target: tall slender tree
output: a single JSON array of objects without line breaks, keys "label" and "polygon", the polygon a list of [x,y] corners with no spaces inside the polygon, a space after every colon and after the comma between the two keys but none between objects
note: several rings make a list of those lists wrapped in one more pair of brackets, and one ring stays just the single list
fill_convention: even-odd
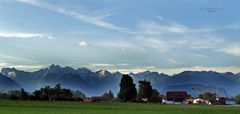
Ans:
[{"label": "tall slender tree", "polygon": [[136,87],[135,89],[135,84],[133,82],[132,76],[131,78],[129,75],[123,75],[121,79],[120,86],[120,90],[118,94],[118,99],[119,99],[124,102],[130,101],[134,101],[136,100],[137,92]]}]

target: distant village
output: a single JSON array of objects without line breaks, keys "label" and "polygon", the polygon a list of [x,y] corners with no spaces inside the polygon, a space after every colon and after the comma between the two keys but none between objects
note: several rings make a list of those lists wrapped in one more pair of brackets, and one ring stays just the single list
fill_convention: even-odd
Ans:
[{"label": "distant village", "polygon": [[[211,100],[198,97],[196,98],[189,97],[186,91],[168,91],[165,96],[160,96],[161,100],[159,103],[164,104],[198,104],[215,105],[221,105],[234,104],[235,102],[235,100],[233,99],[227,99],[224,97],[216,97],[213,99],[211,99]],[[83,99],[83,102],[93,102],[105,101],[109,101],[113,100],[109,97],[103,96],[95,96],[91,97],[88,97]],[[147,102],[147,100],[143,98],[142,100],[143,102]],[[208,94],[210,93],[205,93]]]}]

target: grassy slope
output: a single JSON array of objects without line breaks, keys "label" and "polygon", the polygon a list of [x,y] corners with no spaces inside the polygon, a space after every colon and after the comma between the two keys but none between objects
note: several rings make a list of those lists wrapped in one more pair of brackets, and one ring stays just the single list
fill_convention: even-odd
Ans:
[{"label": "grassy slope", "polygon": [[23,101],[0,101],[0,114],[240,114],[240,107],[220,106],[209,106],[187,105],[167,105],[151,104],[147,104],[125,103],[91,103],[69,102],[51,102]]}]

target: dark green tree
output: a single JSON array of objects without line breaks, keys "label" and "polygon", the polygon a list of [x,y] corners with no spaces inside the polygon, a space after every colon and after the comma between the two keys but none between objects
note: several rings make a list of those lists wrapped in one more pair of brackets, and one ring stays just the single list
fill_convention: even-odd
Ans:
[{"label": "dark green tree", "polygon": [[60,100],[73,100],[73,94],[71,90],[70,89],[66,89],[64,88],[62,89],[61,90],[61,94],[59,95],[60,97],[59,96]]},{"label": "dark green tree", "polygon": [[152,95],[150,101],[153,102],[157,102],[161,103],[162,101],[162,99],[160,93],[155,89],[152,90]]},{"label": "dark green tree", "polygon": [[139,83],[138,98],[138,99],[141,103],[142,101],[146,102],[150,102],[152,97],[152,93],[153,89],[152,90],[151,82],[146,80],[140,80]]},{"label": "dark green tree", "polygon": [[123,75],[121,79],[120,86],[120,90],[118,94],[118,99],[124,102],[131,101],[135,101],[136,99],[137,92],[135,87],[135,83],[134,85],[133,81],[132,77],[128,76],[130,75]]},{"label": "dark green tree", "polygon": [[54,89],[49,86],[45,86],[42,91],[42,94],[40,94],[44,97],[47,96],[49,101],[55,101],[56,96],[55,91]]},{"label": "dark green tree", "polygon": [[199,98],[203,98],[201,99],[213,101],[215,100],[217,96],[216,93],[206,92],[204,93],[199,95]]},{"label": "dark green tree", "polygon": [[51,88],[53,92],[53,93],[55,96],[54,95],[54,100],[59,99],[63,96],[64,97],[62,94],[63,90],[61,88],[61,84],[57,84],[54,88]]},{"label": "dark green tree", "polygon": [[40,100],[41,98],[42,90],[41,92],[42,89],[38,90],[35,90],[33,93],[34,97],[35,95],[36,100]]},{"label": "dark green tree", "polygon": [[86,98],[86,95],[82,92],[78,90],[74,91],[72,91],[73,95],[73,98],[76,99],[82,99]]},{"label": "dark green tree", "polygon": [[20,100],[28,100],[29,94],[28,96],[28,92],[27,92],[22,88],[20,91],[19,101]]},{"label": "dark green tree", "polygon": [[237,95],[235,98],[236,101],[239,105],[240,103],[240,95]]}]

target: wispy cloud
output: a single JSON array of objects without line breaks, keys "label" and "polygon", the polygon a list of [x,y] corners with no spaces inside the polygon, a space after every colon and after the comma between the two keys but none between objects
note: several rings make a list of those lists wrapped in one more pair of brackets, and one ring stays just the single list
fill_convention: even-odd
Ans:
[{"label": "wispy cloud", "polygon": [[91,67],[111,67],[116,66],[114,64],[110,64],[96,63],[92,63],[88,65]]},{"label": "wispy cloud", "polygon": [[22,70],[26,70],[31,71],[38,70],[42,68],[46,67],[46,65],[42,65],[28,64],[18,64],[16,65],[8,65],[8,67],[15,68]]},{"label": "wispy cloud", "polygon": [[[83,22],[87,23],[100,27],[108,29],[117,30],[119,30],[124,31],[128,29],[121,27],[120,27],[109,22],[105,20],[106,17],[112,15],[110,14],[94,15],[90,13],[92,12],[82,11],[80,13],[79,9],[77,10],[68,9],[63,6],[51,4],[49,3],[45,3],[39,0],[16,0],[19,2],[35,6],[41,8],[56,12],[62,14],[79,20]],[[86,12],[88,13],[85,13]]]},{"label": "wispy cloud", "polygon": [[202,54],[192,53],[193,56],[201,57],[202,58],[206,58],[207,56]]},{"label": "wispy cloud", "polygon": [[125,67],[129,65],[130,64],[122,63],[111,64],[107,63],[91,63],[86,66],[87,67],[94,70],[105,69],[112,71],[111,70],[111,69],[115,69],[117,67]]},{"label": "wispy cloud", "polygon": [[14,31],[4,30],[0,30],[0,38],[7,38],[11,39],[9,38],[16,39],[31,39],[35,38],[44,39],[53,40],[56,38],[50,34],[46,33],[38,33],[24,32]]},{"label": "wispy cloud", "polygon": [[156,49],[160,52],[163,53],[168,52],[172,47],[171,43],[170,45],[169,42],[162,40],[156,37],[150,37],[140,36],[139,38],[138,36],[138,41],[142,43],[142,45],[148,47]]},{"label": "wispy cloud", "polygon": [[1,31],[0,32],[0,38],[18,38],[23,39],[36,38],[40,38],[44,36],[44,34],[38,33],[32,33],[18,32],[11,32],[7,31],[9,32]]},{"label": "wispy cloud", "polygon": [[236,23],[226,26],[227,30],[228,29],[240,30],[240,23],[238,23],[240,22]]},{"label": "wispy cloud", "polygon": [[136,35],[137,39],[141,39],[139,41],[145,46],[159,50],[161,52],[165,53],[170,51],[173,49],[178,48],[182,48],[194,50],[201,49],[207,49],[211,51],[217,49],[222,46],[225,42],[224,38],[217,35],[214,33],[219,29],[217,28],[210,28],[212,27],[206,28],[208,27],[202,28],[195,28],[174,22],[166,21],[165,19],[161,18],[162,19],[154,20],[140,21],[138,25],[139,29]]},{"label": "wispy cloud", "polygon": [[0,67],[6,67],[8,64],[4,61],[0,61]]},{"label": "wispy cloud", "polygon": [[14,56],[10,55],[8,55],[0,54],[0,60],[9,61],[15,61],[19,62],[20,60],[20,62],[29,63],[36,63],[36,61],[30,59],[19,57]]},{"label": "wispy cloud", "polygon": [[221,52],[225,52],[224,53],[233,55],[238,56],[240,56],[240,44],[232,44],[226,47],[221,48],[221,49],[215,51]]},{"label": "wispy cloud", "polygon": [[46,67],[46,65],[34,64],[26,64],[28,63],[22,64],[10,63],[3,60],[2,61],[0,57],[0,68],[15,68],[21,70],[31,71],[35,71],[40,69]]},{"label": "wispy cloud", "polygon": [[139,47],[141,46],[135,44],[132,42],[125,41],[121,40],[103,40],[101,41],[96,42],[93,44],[97,47],[101,47],[111,49],[117,49],[123,51],[134,51],[143,53],[147,51],[142,47]]},{"label": "wispy cloud", "polygon": [[167,59],[167,61],[171,64],[181,64],[181,62],[174,59],[169,59],[171,58]]}]

